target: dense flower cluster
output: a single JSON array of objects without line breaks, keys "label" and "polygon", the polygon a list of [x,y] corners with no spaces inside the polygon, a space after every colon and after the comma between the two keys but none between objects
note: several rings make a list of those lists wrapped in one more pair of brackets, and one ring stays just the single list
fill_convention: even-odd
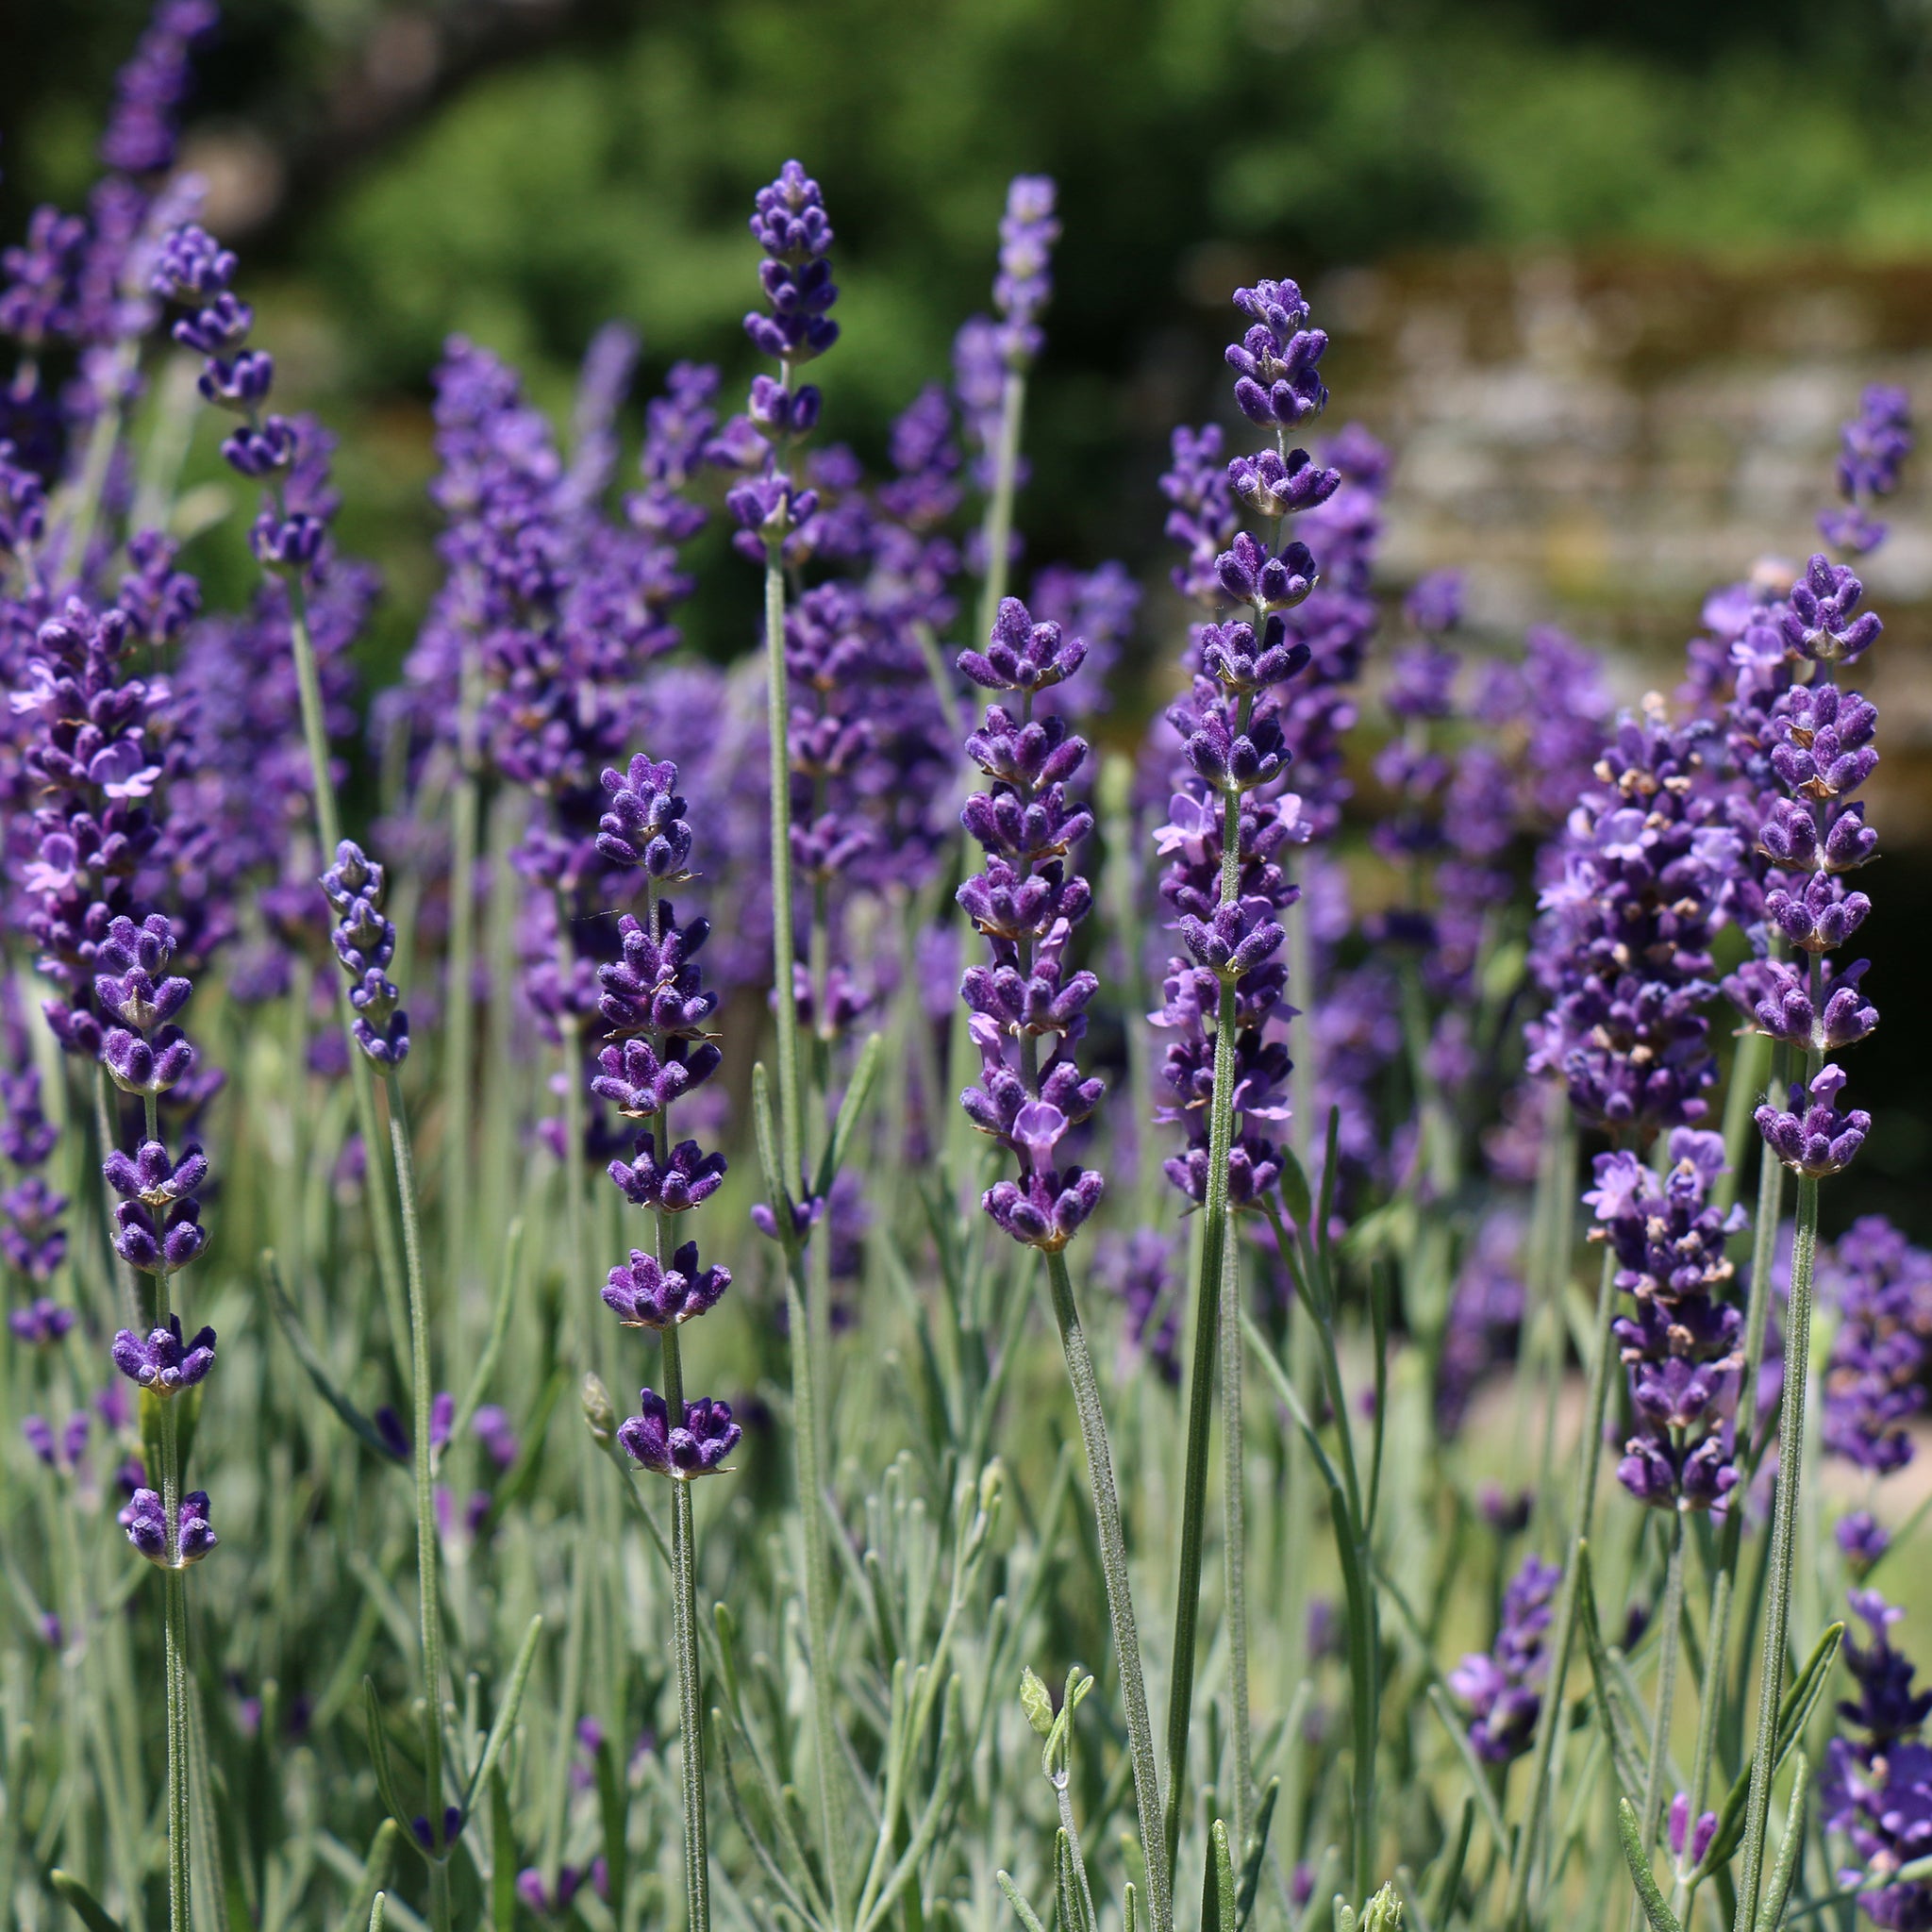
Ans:
[{"label": "dense flower cluster", "polygon": [[975,684],[1018,699],[1016,708],[991,703],[966,748],[989,787],[968,798],[960,821],[985,852],[985,868],[958,888],[958,901],[989,946],[991,961],[967,968],[960,989],[982,1065],[982,1082],[960,1096],[972,1124],[1020,1158],[1021,1174],[990,1187],[982,1202],[989,1214],[1013,1240],[1049,1251],[1058,1251],[1091,1214],[1105,1189],[1100,1174],[1060,1162],[1059,1142],[1099,1104],[1103,1083],[1082,1072],[1074,1056],[1098,979],[1072,959],[1074,932],[1091,908],[1092,890],[1074,867],[1074,851],[1093,830],[1093,814],[1069,794],[1090,748],[1060,716],[1032,717],[1032,696],[1078,671],[1086,645],[1052,623],[1036,623],[1020,599],[1005,599],[985,650],[960,653],[959,667]]},{"label": "dense flower cluster", "polygon": [[1932,1885],[1895,1877],[1902,1868],[1932,1854],[1932,1752],[1919,1735],[1932,1706],[1932,1690],[1914,1690],[1914,1666],[1890,1643],[1890,1629],[1905,1613],[1870,1590],[1850,1592],[1850,1605],[1871,1632],[1868,1642],[1845,1641],[1842,1655],[1858,1685],[1859,1696],[1838,1707],[1842,1719],[1860,1735],[1832,1739],[1819,1783],[1820,1809],[1826,1827],[1844,1834],[1863,1863],[1838,1874],[1840,1885],[1857,1891],[1859,1903],[1875,1924],[1898,1932],[1920,1932],[1932,1924]]},{"label": "dense flower cluster", "polygon": [[11,977],[0,984],[0,1153],[12,1172],[7,1185],[0,1189],[0,1255],[22,1281],[27,1298],[8,1314],[10,1329],[22,1341],[45,1347],[72,1326],[74,1312],[56,1304],[44,1291],[66,1259],[68,1244],[61,1219],[69,1204],[40,1172],[56,1149],[59,1133],[42,1108],[41,1081]]},{"label": "dense flower cluster", "polygon": [[1739,1477],[1735,1463],[1735,1419],[1741,1365],[1742,1312],[1725,1294],[1735,1272],[1724,1252],[1727,1240],[1746,1224],[1741,1208],[1724,1212],[1708,1197],[1725,1164],[1722,1136],[1679,1127],[1669,1139],[1670,1167],[1661,1178],[1628,1149],[1599,1156],[1595,1163],[1596,1188],[1585,1197],[1599,1223],[1592,1235],[1608,1242],[1615,1266],[1614,1286],[1634,1299],[1635,1311],[1617,1317],[1613,1330],[1627,1374],[1637,1429],[1626,1442],[1617,1475],[1633,1496],[1654,1507],[1722,1511]]},{"label": "dense flower cluster", "polygon": [[1701,1119],[1716,1068],[1704,1008],[1712,996],[1710,943],[1724,917],[1727,890],[1742,855],[1741,841],[1722,821],[1722,803],[1700,782],[1715,728],[1699,721],[1680,727],[1666,721],[1659,701],[1621,721],[1564,832],[1559,874],[1545,883],[1532,968],[1551,1000],[1549,1011],[1528,1028],[1531,1070],[1560,1075],[1579,1119],[1641,1135]]},{"label": "dense flower cluster", "polygon": [[[1764,912],[1774,930],[1805,962],[1802,967],[1773,957],[1756,963],[1752,1013],[1759,1028],[1808,1056],[1808,1078],[1791,1087],[1790,1108],[1762,1105],[1755,1117],[1770,1149],[1794,1172],[1814,1178],[1839,1172],[1855,1157],[1870,1127],[1870,1114],[1837,1105],[1845,1075],[1824,1057],[1867,1037],[1878,1017],[1860,989],[1864,960],[1831,974],[1824,958],[1853,936],[1871,908],[1866,894],[1846,885],[1846,875],[1875,857],[1876,834],[1865,824],[1863,802],[1852,797],[1875,769],[1875,708],[1857,693],[1821,681],[1790,688],[1771,706],[1769,767],[1786,795],[1775,800],[1758,833],[1758,849],[1779,879],[1764,895]],[[1841,609],[1816,624],[1843,625],[1860,589],[1848,571],[1814,557],[1807,580]],[[1798,642],[1824,667],[1855,655],[1849,643],[1862,618],[1828,636],[1843,648],[1842,659],[1815,647],[1820,635],[1807,630]],[[1807,622],[1799,601],[1805,583],[1793,587],[1787,628]]]},{"label": "dense flower cluster", "polygon": [[[1035,624],[1024,603],[1005,599],[986,650],[962,652],[958,666],[975,684],[1020,697],[1019,715],[994,703],[966,747],[991,787],[968,799],[961,821],[987,854],[986,869],[960,887],[958,900],[991,949],[991,964],[970,967],[961,984],[985,1083],[961,1097],[972,1123],[1022,1158],[1023,1179],[999,1183],[985,1196],[988,1212],[1016,1240],[1057,1250],[1092,1211],[1104,1186],[1099,1174],[1056,1166],[1056,1148],[1068,1129],[1088,1118],[1101,1094],[1100,1083],[1082,1074],[1074,1056],[1097,980],[1069,958],[1075,928],[1091,908],[1091,890],[1073,866],[1073,850],[1092,831],[1092,813],[1069,798],[1068,788],[1086,760],[1088,745],[1061,718],[1032,719],[1032,695],[1075,673],[1085,655],[1085,643],[1051,623]],[[1050,1060],[1039,1066],[1041,1041],[1052,1041]]]},{"label": "dense flower cluster", "polygon": [[1505,1591],[1498,1632],[1491,1652],[1467,1655],[1448,1677],[1449,1689],[1471,1708],[1470,1742],[1485,1763],[1507,1764],[1530,1747],[1541,1704],[1541,1685],[1548,1669],[1546,1640],[1561,1569],[1530,1555]]},{"label": "dense flower cluster", "polygon": [[1840,1316],[1824,1378],[1822,1437],[1825,1449],[1877,1475],[1897,1470],[1912,1457],[1914,1444],[1907,1424],[1925,1404],[1924,1373],[1932,1353],[1932,1255],[1912,1245],[1882,1216],[1865,1216],[1819,1257],[1817,1277],[1820,1298]]},{"label": "dense flower cluster", "polygon": [[[697,1207],[723,1182],[725,1159],[690,1141],[672,1145],[668,1116],[673,1102],[697,1089],[716,1072],[723,1057],[708,1030],[718,998],[705,989],[695,958],[710,930],[702,918],[680,925],[658,887],[689,879],[692,837],[675,765],[637,754],[624,770],[608,769],[601,779],[608,804],[599,824],[598,847],[608,862],[641,874],[646,890],[645,920],[625,913],[619,924],[621,958],[599,969],[599,1009],[608,1029],[592,1089],[637,1126],[629,1161],[612,1161],[609,1175],[628,1203],[654,1210],[657,1241],[611,1270],[602,1297],[625,1326],[666,1330],[710,1310],[731,1284],[729,1269],[701,1265],[696,1241],[686,1241],[666,1261],[666,1216]],[[617,1437],[635,1460],[659,1474],[683,1478],[714,1472],[741,1437],[726,1403],[661,1396],[647,1387],[641,1391],[641,1413],[621,1425]]]}]

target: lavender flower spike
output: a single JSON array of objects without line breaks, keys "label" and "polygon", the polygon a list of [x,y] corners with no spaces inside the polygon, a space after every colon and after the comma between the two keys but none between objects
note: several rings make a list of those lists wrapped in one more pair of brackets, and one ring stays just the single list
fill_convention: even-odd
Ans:
[{"label": "lavender flower spike", "polygon": [[1058,1253],[1093,1212],[1105,1187],[1100,1174],[1058,1162],[1058,1144],[1099,1102],[1101,1083],[1081,1074],[1073,1051],[1085,1030],[1085,1008],[1099,985],[1091,972],[1072,969],[1067,958],[1075,927],[1091,907],[1091,888],[1071,867],[1073,850],[1093,828],[1092,813],[1070,801],[1066,789],[1085,762],[1089,747],[1059,716],[1031,719],[1031,694],[1077,668],[1086,647],[1052,624],[1036,625],[1020,599],[1004,600],[987,651],[961,653],[959,668],[980,684],[1022,698],[1020,716],[992,704],[966,746],[990,786],[967,798],[960,822],[986,851],[986,869],[961,885],[957,897],[988,944],[991,962],[969,967],[961,983],[972,1039],[982,1056],[982,1084],[962,1093],[961,1104],[974,1124],[1020,1158],[1021,1176],[997,1182],[982,1196],[985,1212],[1017,1242]]},{"label": "lavender flower spike", "polygon": [[395,928],[381,911],[387,889],[385,869],[368,858],[355,841],[343,841],[338,847],[335,863],[321,878],[323,890],[338,918],[331,935],[340,966],[353,982],[349,996],[356,1017],[352,1024],[356,1041],[369,1059],[385,1068],[399,1067],[408,1057],[409,1043],[407,1013],[399,1008],[400,992],[384,974],[394,954]]},{"label": "lavender flower spike", "polygon": [[641,1413],[627,1420],[618,1429],[618,1440],[632,1458],[650,1471],[681,1481],[722,1471],[724,1460],[741,1439],[741,1428],[732,1419],[730,1407],[722,1401],[703,1400],[684,1404],[682,1423],[673,1424],[664,1398],[646,1387],[640,1393]]},{"label": "lavender flower spike", "polygon": [[1471,1707],[1470,1742],[1479,1757],[1489,1763],[1506,1764],[1530,1748],[1541,1703],[1541,1684],[1549,1664],[1544,1641],[1553,1614],[1553,1599],[1562,1573],[1557,1565],[1544,1563],[1532,1553],[1505,1591],[1499,1631],[1491,1653],[1467,1655],[1447,1678],[1449,1689]]},{"label": "lavender flower spike", "polygon": [[163,1326],[154,1329],[144,1341],[126,1328],[117,1332],[112,1347],[112,1358],[122,1374],[162,1397],[200,1383],[214,1364],[216,1336],[212,1327],[202,1327],[189,1341],[184,1340],[180,1316],[171,1313]]},{"label": "lavender flower spike", "polygon": [[117,1519],[135,1549],[154,1564],[166,1569],[182,1569],[204,1558],[219,1542],[208,1520],[209,1499],[206,1491],[193,1491],[181,1497],[172,1525],[159,1492],[140,1487]]}]

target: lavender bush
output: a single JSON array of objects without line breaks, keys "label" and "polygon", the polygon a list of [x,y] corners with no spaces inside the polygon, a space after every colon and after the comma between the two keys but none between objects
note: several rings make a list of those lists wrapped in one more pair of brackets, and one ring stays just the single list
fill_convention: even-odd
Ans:
[{"label": "lavender bush", "polygon": [[[213,6],[164,0],[123,75],[87,211],[41,210],[0,266],[11,368],[0,408],[0,1384],[19,1423],[0,1491],[0,1910],[22,1927],[728,1927],[787,1932],[1471,1927],[1932,1924],[1932,1758],[1896,1623],[1918,1516],[1895,1501],[1932,1369],[1932,1260],[1880,1217],[1834,1217],[1831,1184],[1878,1132],[1843,1063],[1878,1024],[1859,958],[1880,713],[1849,681],[1880,644],[1858,576],[1913,441],[1907,398],[1874,387],[1846,426],[1821,554],[1713,592],[1677,691],[1617,709],[1592,653],[1542,626],[1517,647],[1480,629],[1459,574],[1392,587],[1377,558],[1391,455],[1328,408],[1323,328],[1293,280],[1234,289],[1221,420],[1178,428],[1150,492],[1181,561],[1037,560],[1026,548],[1025,408],[1042,366],[1061,217],[1051,180],[1013,180],[991,300],[895,425],[882,475],[840,441],[835,193],[791,159],[750,197],[750,390],[728,416],[721,371],[679,363],[634,411],[641,352],[627,325],[593,336],[566,429],[485,344],[452,340],[435,379],[439,584],[394,689],[360,691],[355,649],[377,587],[340,544],[329,429],[288,405],[241,258],[203,226],[175,134]],[[757,637],[691,624],[693,542],[717,524],[724,567],[762,573]],[[207,608],[228,523],[251,571],[240,608]],[[195,438],[219,441],[225,513],[181,480]]]}]

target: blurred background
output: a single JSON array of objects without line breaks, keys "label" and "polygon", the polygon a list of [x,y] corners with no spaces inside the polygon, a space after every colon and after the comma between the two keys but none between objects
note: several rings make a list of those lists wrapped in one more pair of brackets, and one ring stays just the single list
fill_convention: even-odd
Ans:
[{"label": "blurred background", "polygon": [[[1828,489],[1837,425],[1868,380],[1897,381],[1932,407],[1932,7],[1924,0],[230,0],[192,103],[183,158],[208,181],[208,224],[242,252],[290,392],[342,432],[343,546],[377,559],[390,589],[362,667],[371,688],[389,680],[434,583],[427,376],[446,332],[462,329],[522,363],[537,395],[560,409],[593,329],[620,316],[643,333],[647,383],[684,355],[750,373],[739,320],[753,295],[747,199],[793,153],[824,182],[837,229],[844,343],[820,369],[830,433],[877,456],[891,415],[945,366],[958,321],[986,304],[1005,182],[1022,169],[1058,177],[1066,233],[1027,430],[1034,475],[1020,506],[1031,560],[1125,558],[1150,587],[1121,731],[1145,718],[1182,618],[1164,591],[1158,475],[1170,425],[1223,411],[1228,290],[1261,274],[1297,276],[1331,334],[1332,422],[1363,420],[1397,456],[1385,560],[1391,593],[1427,568],[1465,570],[1475,630],[1505,643],[1552,619],[1606,651],[1621,696],[1671,686],[1704,595],[1771,556],[1802,562]],[[1910,1075],[1932,1034],[1907,1001],[1913,943],[1932,899],[1932,460],[1913,464],[1868,588],[1889,628],[1864,679],[1885,717],[1874,813],[1888,846],[1867,930],[1887,1035],[1856,1073],[1879,1126],[1834,1209],[1883,1208],[1932,1238],[1932,1104]],[[111,75],[144,25],[145,0],[0,5],[0,232],[15,237],[37,201],[81,202]],[[750,641],[755,585],[716,542],[689,633],[721,658]]]}]

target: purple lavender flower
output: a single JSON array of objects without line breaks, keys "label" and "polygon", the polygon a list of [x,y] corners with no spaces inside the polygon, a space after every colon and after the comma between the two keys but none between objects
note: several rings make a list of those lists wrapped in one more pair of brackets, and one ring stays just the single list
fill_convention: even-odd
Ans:
[{"label": "purple lavender flower", "polygon": [[174,165],[176,144],[175,116],[190,85],[189,58],[194,46],[211,31],[219,16],[214,0],[161,0],[132,56],[116,75],[116,102],[100,145],[100,158],[108,167],[131,175],[158,175]]},{"label": "purple lavender flower", "polygon": [[219,1542],[208,1520],[209,1499],[206,1491],[194,1491],[182,1496],[171,1523],[159,1492],[146,1487],[139,1488],[116,1518],[138,1552],[161,1568],[180,1569],[203,1559]]},{"label": "purple lavender flower", "polygon": [[1824,1380],[1822,1437],[1825,1450],[1878,1475],[1900,1468],[1913,1457],[1913,1442],[1907,1424],[1924,1405],[1924,1373],[1932,1348],[1932,1255],[1910,1244],[1883,1216],[1864,1216],[1818,1258],[1817,1283],[1824,1303],[1837,1308],[1840,1318]]},{"label": "purple lavender flower", "polygon": [[1855,1576],[1861,1577],[1884,1556],[1890,1545],[1890,1535],[1869,1512],[1860,1510],[1842,1517],[1835,1526],[1835,1539]]},{"label": "purple lavender flower", "polygon": [[1176,1387],[1180,1379],[1179,1310],[1173,1272],[1174,1242],[1157,1228],[1141,1227],[1129,1235],[1105,1234],[1095,1246],[1094,1277],[1121,1301],[1125,1318],[1124,1347],[1143,1357],[1164,1382]]},{"label": "purple lavender flower", "polygon": [[370,1059],[387,1070],[402,1065],[409,1049],[408,1015],[399,1007],[400,993],[384,973],[394,954],[395,928],[382,912],[387,884],[385,868],[368,859],[357,843],[344,840],[338,846],[334,864],[320,877],[323,891],[337,917],[331,937],[339,964],[351,982],[349,999],[356,1015],[353,1024],[357,1041]]},{"label": "purple lavender flower", "polygon": [[1051,177],[1021,175],[1009,182],[1006,208],[1000,223],[999,266],[993,288],[995,307],[1001,317],[1000,342],[1008,368],[1024,368],[1039,355],[1042,339],[1036,320],[1052,294],[1051,251],[1061,231],[1055,215],[1057,189]]},{"label": "purple lavender flower", "polygon": [[1672,1166],[1661,1179],[1627,1149],[1596,1157],[1596,1188],[1585,1197],[1600,1224],[1592,1235],[1608,1242],[1616,1263],[1615,1286],[1634,1298],[1634,1312],[1617,1317],[1613,1329],[1627,1374],[1638,1427],[1626,1443],[1618,1477],[1637,1499],[1653,1507],[1722,1513],[1739,1476],[1734,1462],[1736,1410],[1741,1364],[1742,1311],[1724,1296],[1735,1272],[1724,1250],[1729,1238],[1746,1224],[1741,1208],[1724,1212],[1708,1200],[1710,1190],[1725,1167],[1722,1136],[1678,1127],[1669,1141]]},{"label": "purple lavender flower", "polygon": [[1857,1155],[1871,1128],[1871,1114],[1861,1109],[1839,1110],[1838,1098],[1847,1077],[1835,1064],[1827,1064],[1807,1084],[1791,1083],[1788,1110],[1766,1103],[1755,1110],[1754,1118],[1770,1150],[1792,1171],[1807,1178],[1822,1178],[1843,1170]]},{"label": "purple lavender flower", "polygon": [[484,1405],[477,1409],[473,1420],[473,1429],[483,1448],[499,1469],[507,1469],[515,1463],[521,1449],[521,1444],[506,1410],[496,1405]]},{"label": "purple lavender flower", "polygon": [[1667,1813],[1666,1831],[1673,1857],[1687,1870],[1700,1864],[1714,1836],[1719,1820],[1716,1811],[1707,1810],[1699,1815],[1693,1824],[1690,1818],[1690,1800],[1688,1792],[1680,1790],[1674,1794]]},{"label": "purple lavender flower", "polygon": [[1260,425],[1291,428],[1324,408],[1328,396],[1316,370],[1328,343],[1324,331],[1308,329],[1309,309],[1294,281],[1263,281],[1235,292],[1235,305],[1253,319],[1241,342],[1226,349],[1225,360],[1236,371],[1235,400],[1244,415]]},{"label": "purple lavender flower", "polygon": [[72,1329],[75,1318],[73,1310],[60,1306],[42,1295],[30,1303],[8,1313],[8,1324],[13,1336],[25,1345],[41,1348],[51,1348]]},{"label": "purple lavender flower", "polygon": [[1932,1924],[1932,1887],[1893,1877],[1904,1867],[1932,1853],[1932,1752],[1918,1736],[1932,1704],[1932,1691],[1915,1691],[1912,1663],[1890,1645],[1889,1631],[1904,1613],[1872,1591],[1853,1591],[1847,1601],[1872,1632],[1868,1644],[1846,1641],[1842,1656],[1859,1688],[1858,1698],[1839,1705],[1840,1716],[1863,1735],[1831,1740],[1819,1783],[1820,1813],[1827,1828],[1844,1833],[1864,1864],[1838,1874],[1841,1886],[1857,1889],[1859,1903],[1876,1924],[1905,1931]]},{"label": "purple lavender flower", "polygon": [[[984,1209],[1014,1241],[1058,1252],[1091,1214],[1105,1187],[1101,1175],[1060,1161],[1058,1143],[1099,1103],[1100,1084],[1082,1074],[1074,1056],[1098,980],[1068,960],[1075,928],[1091,906],[1091,891],[1072,866],[1072,853],[1092,829],[1092,813],[1069,800],[1067,789],[1085,762],[1089,746],[1060,717],[1031,718],[1031,694],[1077,668],[1086,647],[1050,624],[1036,625],[1024,603],[1004,599],[987,652],[961,654],[961,668],[979,684],[1021,697],[1021,715],[991,704],[966,748],[990,785],[967,800],[960,821],[986,852],[986,869],[961,886],[957,898],[989,945],[991,961],[967,968],[960,989],[982,1063],[982,1083],[962,1094],[961,1103],[974,1125],[1021,1158],[1022,1175],[995,1183],[982,1197]],[[1041,1065],[1041,1041],[1051,1044],[1046,1064]]]},{"label": "purple lavender flower", "polygon": [[1885,541],[1886,525],[1871,518],[1868,506],[1896,490],[1903,462],[1914,444],[1907,396],[1902,389],[1874,384],[1862,391],[1858,413],[1842,426],[1837,477],[1842,507],[1822,513],[1817,524],[1822,534],[1845,554],[1855,557],[1870,553]]},{"label": "purple lavender flower", "polygon": [[1646,1132],[1701,1119],[1716,1070],[1703,1008],[1712,995],[1710,941],[1724,918],[1724,895],[1741,858],[1741,841],[1721,823],[1722,802],[1699,783],[1713,728],[1705,724],[1673,727],[1657,709],[1623,720],[1597,770],[1599,787],[1585,793],[1557,848],[1561,871],[1541,892],[1542,918],[1533,953],[1532,967],[1553,1001],[1546,1016],[1527,1026],[1531,1070],[1561,1074],[1579,1118],[1614,1128]]},{"label": "purple lavender flower", "polygon": [[619,1426],[617,1438],[632,1458],[653,1473],[683,1480],[717,1472],[742,1436],[727,1403],[708,1399],[685,1403],[683,1420],[674,1425],[664,1399],[646,1387],[640,1393],[641,1412]]},{"label": "purple lavender flower", "polygon": [[1528,1749],[1533,1740],[1548,1662],[1545,1641],[1561,1570],[1530,1555],[1505,1591],[1497,1637],[1490,1653],[1467,1655],[1446,1679],[1450,1690],[1471,1708],[1470,1741],[1479,1757],[1489,1763],[1507,1764]]},{"label": "purple lavender flower", "polygon": [[701,1267],[695,1241],[681,1245],[669,1267],[651,1256],[632,1249],[628,1265],[612,1268],[603,1298],[625,1326],[659,1328],[688,1321],[711,1309],[732,1281],[729,1270],[720,1266]]},{"label": "purple lavender flower", "polygon": [[171,1313],[164,1326],[154,1329],[144,1341],[130,1330],[123,1329],[115,1337],[111,1353],[115,1364],[125,1376],[162,1397],[200,1383],[215,1361],[215,1330],[203,1326],[192,1339],[184,1340],[180,1316]]}]

